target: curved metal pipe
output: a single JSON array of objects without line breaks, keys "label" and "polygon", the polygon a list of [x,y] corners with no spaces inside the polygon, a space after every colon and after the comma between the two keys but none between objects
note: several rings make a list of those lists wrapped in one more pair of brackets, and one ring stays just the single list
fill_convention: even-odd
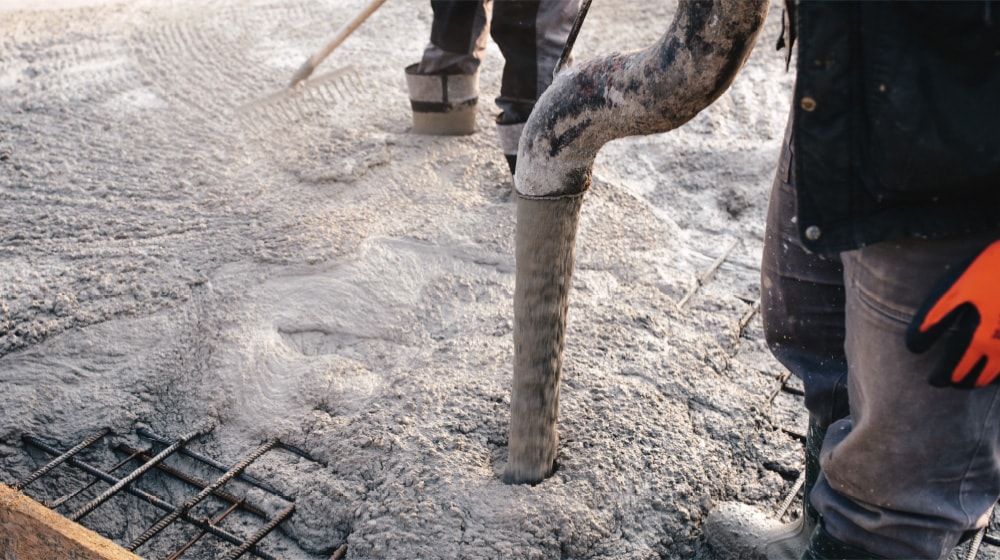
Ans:
[{"label": "curved metal pipe", "polygon": [[600,148],[609,141],[627,136],[667,132],[685,123],[720,96],[730,86],[752,50],[767,13],[769,0],[681,0],[673,23],[659,42],[643,50],[595,59],[560,74],[540,98],[526,124],[520,140],[515,183],[517,195],[514,367],[508,461],[502,478],[509,483],[537,483],[551,474],[555,468],[559,387],[575,241],[582,196],[589,187],[593,163]]},{"label": "curved metal pipe", "polygon": [[599,149],[609,141],[631,135],[644,135],[669,131],[687,122],[726,91],[751,52],[767,13],[768,0],[680,0],[673,23],[660,41],[643,50],[595,59],[561,73],[537,102],[521,136],[515,185],[518,194],[537,197],[577,194],[589,186],[591,167]]}]

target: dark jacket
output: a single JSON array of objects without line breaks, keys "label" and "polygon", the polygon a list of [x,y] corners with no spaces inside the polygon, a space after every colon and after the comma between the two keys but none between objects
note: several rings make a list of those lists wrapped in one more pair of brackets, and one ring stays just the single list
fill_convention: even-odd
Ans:
[{"label": "dark jacket", "polygon": [[1000,20],[993,22],[990,0],[967,2],[838,2],[802,0],[794,8],[794,36],[798,44],[797,77],[794,91],[792,148],[797,182],[797,218],[804,246],[817,252],[838,252],[898,237],[935,237],[1000,227]]}]

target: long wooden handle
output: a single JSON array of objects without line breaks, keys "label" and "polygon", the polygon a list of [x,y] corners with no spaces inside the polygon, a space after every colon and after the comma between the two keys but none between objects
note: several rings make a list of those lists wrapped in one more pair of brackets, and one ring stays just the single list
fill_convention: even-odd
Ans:
[{"label": "long wooden handle", "polygon": [[308,77],[319,64],[326,58],[352,33],[373,13],[387,0],[372,0],[362,11],[340,29],[335,36],[324,48],[312,55],[294,75],[290,85],[291,88]]},{"label": "long wooden handle", "polygon": [[352,20],[342,27],[337,34],[322,50],[311,57],[315,67],[322,61],[352,33],[375,11],[387,0],[372,0],[367,7]]}]

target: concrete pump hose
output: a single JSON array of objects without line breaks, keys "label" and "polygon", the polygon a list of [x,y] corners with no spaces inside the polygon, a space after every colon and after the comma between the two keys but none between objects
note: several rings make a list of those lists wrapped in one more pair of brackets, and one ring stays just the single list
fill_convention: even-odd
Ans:
[{"label": "concrete pump hose", "polygon": [[518,194],[516,236],[516,278],[514,300],[514,367],[508,461],[502,478],[509,483],[537,483],[555,470],[558,436],[556,429],[559,388],[575,242],[582,197],[589,186],[594,160],[604,143],[627,136],[665,132],[682,125],[720,96],[731,84],[753,48],[767,12],[769,0],[682,0],[669,30],[659,42],[644,50],[596,59],[559,74],[535,106],[520,139],[515,185]]},{"label": "concrete pump hose", "polygon": [[680,0],[673,23],[660,41],[643,50],[591,60],[560,74],[537,102],[521,136],[515,185],[518,194],[537,197],[580,193],[589,186],[591,167],[599,149],[607,142],[622,137],[666,132],[686,123],[728,89],[754,46],[768,9],[769,0]]}]

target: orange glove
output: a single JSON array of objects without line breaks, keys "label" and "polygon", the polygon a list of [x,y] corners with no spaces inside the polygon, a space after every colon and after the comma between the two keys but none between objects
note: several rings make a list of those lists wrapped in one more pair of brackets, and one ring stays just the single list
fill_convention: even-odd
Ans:
[{"label": "orange glove", "polygon": [[943,277],[911,322],[906,335],[907,348],[916,353],[924,352],[954,324],[954,329],[948,336],[943,357],[928,378],[931,385],[939,387],[977,388],[1000,382],[1000,241],[995,241],[968,264]]}]

